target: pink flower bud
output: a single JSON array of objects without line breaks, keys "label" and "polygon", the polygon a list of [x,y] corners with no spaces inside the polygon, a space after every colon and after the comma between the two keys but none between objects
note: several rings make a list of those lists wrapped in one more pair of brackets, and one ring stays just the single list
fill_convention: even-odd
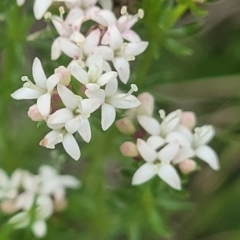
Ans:
[{"label": "pink flower bud", "polygon": [[179,168],[182,173],[187,174],[191,173],[192,171],[196,170],[197,164],[196,166],[196,162],[191,159],[187,159],[182,161],[178,164],[178,166]]},{"label": "pink flower bud", "polygon": [[14,204],[13,200],[6,200],[1,203],[1,208],[3,212],[7,214],[11,214],[15,212],[17,210]]},{"label": "pink flower bud", "polygon": [[60,67],[56,68],[54,72],[56,73],[60,73],[62,75],[61,84],[67,86],[68,86],[71,80],[71,76],[68,70],[68,69],[63,66],[58,66]]},{"label": "pink flower bud", "polygon": [[129,157],[135,157],[139,155],[139,154],[136,144],[132,142],[126,141],[128,142],[124,142],[120,147],[120,150],[123,155]]},{"label": "pink flower bud", "polygon": [[186,127],[191,130],[195,127],[196,123],[196,117],[194,113],[192,112],[183,112],[181,116],[180,123],[182,125]]},{"label": "pink flower bud", "polygon": [[66,199],[62,198],[58,198],[60,199],[54,199],[54,208],[56,212],[60,212],[66,209],[67,205],[67,203]]},{"label": "pink flower bud", "polygon": [[40,121],[44,119],[44,118],[40,113],[36,104],[33,105],[29,108],[28,113],[29,119],[30,117],[32,121]]},{"label": "pink flower bud", "polygon": [[136,130],[134,124],[133,126],[133,122],[128,118],[123,118],[121,119],[117,121],[116,120],[116,125],[120,132],[121,132],[126,135],[130,135],[134,134]]},{"label": "pink flower bud", "polygon": [[141,103],[142,104],[138,107],[137,111],[139,116],[140,115],[143,115],[152,116],[154,108],[154,100],[153,96],[149,93],[148,92],[144,92],[144,93],[138,95],[138,98]]}]

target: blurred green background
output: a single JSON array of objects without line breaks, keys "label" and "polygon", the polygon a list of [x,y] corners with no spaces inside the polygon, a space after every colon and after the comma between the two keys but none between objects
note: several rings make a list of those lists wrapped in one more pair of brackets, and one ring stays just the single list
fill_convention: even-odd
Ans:
[{"label": "blurred green background", "polygon": [[[108,239],[153,240],[157,239],[182,240],[240,240],[240,117],[240,0],[224,0],[197,6],[208,11],[208,16],[196,16],[196,12],[184,11],[168,30],[162,30],[160,23],[169,21],[164,18],[175,5],[174,1],[153,0],[138,2],[145,10],[146,16],[135,28],[141,35],[143,39],[150,42],[150,48],[133,63],[132,80],[138,84],[139,92],[149,91],[156,97],[156,111],[161,108],[171,111],[178,108],[197,113],[199,125],[210,124],[216,127],[217,136],[211,144],[219,155],[222,169],[216,173],[204,164],[199,171],[189,176],[185,191],[178,193],[163,186],[157,180],[137,188],[130,186],[130,178],[121,176],[122,165],[131,172],[132,163],[130,159],[126,159],[120,155],[118,148],[124,140],[114,126],[106,134],[97,129],[97,125],[93,130],[94,136],[89,146],[81,144],[84,159],[76,163],[68,157],[61,167],[62,172],[78,176],[83,182],[83,188],[76,192],[70,191],[68,209],[63,213],[56,214],[49,221],[48,235],[44,239],[75,239],[83,240]],[[33,102],[29,101],[18,101],[11,99],[10,94],[22,85],[20,78],[23,74],[31,77],[31,67],[33,58],[37,56],[41,59],[48,76],[58,64],[69,61],[63,57],[57,62],[50,62],[50,47],[54,33],[47,33],[38,40],[31,42],[26,42],[26,36],[44,27],[45,22],[34,22],[31,2],[20,8],[15,5],[15,1],[10,0],[0,3],[0,125],[0,167],[10,173],[17,168],[25,168],[36,173],[39,166],[45,163],[58,167],[61,157],[55,158],[49,154],[49,150],[40,147],[38,143],[48,131],[44,126],[39,127],[27,117],[26,112]],[[0,231],[0,239],[35,239],[32,235],[21,230],[14,232],[9,236],[4,223],[9,217],[1,213],[0,218],[3,227]],[[194,22],[200,23],[201,28],[194,26],[188,34],[182,34],[180,28]],[[174,46],[167,42],[169,36],[187,49]],[[118,8],[124,1],[115,1],[116,12]],[[148,193],[156,186],[156,193]],[[62,148],[58,147],[59,153],[63,153]],[[133,1],[125,1],[132,6]],[[169,31],[173,29],[180,29],[179,31]]]}]

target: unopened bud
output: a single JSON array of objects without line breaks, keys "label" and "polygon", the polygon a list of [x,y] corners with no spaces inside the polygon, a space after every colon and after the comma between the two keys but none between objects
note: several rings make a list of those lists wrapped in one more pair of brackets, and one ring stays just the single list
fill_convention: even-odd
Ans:
[{"label": "unopened bud", "polygon": [[133,126],[133,122],[128,118],[123,118],[121,119],[117,121],[116,120],[116,125],[120,132],[121,132],[126,135],[130,135],[134,134],[136,130],[134,124]]},{"label": "unopened bud", "polygon": [[149,93],[147,92],[145,92],[140,94],[139,93],[138,98],[141,103],[142,104],[138,107],[137,111],[139,116],[140,115],[143,115],[152,116],[154,108],[154,100],[153,96]]},{"label": "unopened bud", "polygon": [[179,168],[182,173],[187,174],[188,174],[194,171],[195,169],[196,171],[197,164],[196,166],[196,162],[191,159],[188,159],[181,161],[178,165]]},{"label": "unopened bud", "polygon": [[196,117],[194,113],[192,112],[182,112],[180,122],[180,124],[186,127],[191,130],[195,127],[196,123]]},{"label": "unopened bud", "polygon": [[62,76],[60,83],[63,85],[68,86],[71,80],[71,76],[68,70],[68,69],[63,66],[58,66],[60,67],[56,68],[54,72],[56,73],[60,73]]},{"label": "unopened bud", "polygon": [[126,142],[125,142],[120,146],[120,150],[123,155],[127,157],[137,157],[139,154],[136,144],[132,142],[128,141]]},{"label": "unopened bud", "polygon": [[67,205],[67,203],[66,199],[62,198],[58,199],[54,199],[54,208],[56,212],[60,212],[66,209]]},{"label": "unopened bud", "polygon": [[16,210],[15,204],[14,204],[13,200],[6,200],[1,203],[1,208],[3,212],[7,214],[11,214],[15,212]]},{"label": "unopened bud", "polygon": [[41,115],[37,106],[37,104],[32,105],[29,109],[28,112],[29,119],[30,117],[32,121],[40,121],[44,119],[45,118]]}]

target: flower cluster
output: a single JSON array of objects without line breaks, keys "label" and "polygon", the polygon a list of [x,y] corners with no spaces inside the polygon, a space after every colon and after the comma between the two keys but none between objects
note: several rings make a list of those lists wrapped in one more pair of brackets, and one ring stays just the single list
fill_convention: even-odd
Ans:
[{"label": "flower cluster", "polygon": [[[101,126],[104,131],[108,129],[114,122],[116,117],[116,109],[130,109],[139,106],[141,102],[131,94],[137,90],[137,86],[132,84],[128,93],[122,93],[118,88],[118,77],[125,85],[128,81],[130,76],[130,68],[129,61],[133,60],[146,49],[148,43],[141,40],[138,34],[130,28],[143,16],[143,11],[140,9],[136,15],[132,15],[128,14],[126,7],[122,7],[121,17],[117,19],[113,12],[108,9],[103,9],[96,5],[98,1],[71,0],[61,1],[65,3],[65,7],[59,6],[60,16],[53,15],[46,11],[54,0],[46,1],[40,1],[36,0],[34,4],[34,13],[36,18],[40,19],[44,16],[51,20],[59,35],[53,42],[51,49],[51,60],[57,60],[63,52],[71,59],[67,67],[61,66],[55,69],[53,74],[47,78],[44,71],[40,60],[35,58],[33,64],[32,73],[35,83],[31,82],[28,77],[23,76],[24,86],[10,95],[15,99],[36,99],[38,102],[29,108],[28,115],[34,121],[45,121],[47,126],[52,130],[40,141],[40,145],[49,148],[55,148],[55,144],[62,143],[65,150],[73,159],[78,160],[81,155],[81,151],[74,135],[78,132],[82,139],[88,143],[91,139],[91,129],[89,119],[90,115],[97,110],[101,108]],[[88,21],[93,24],[84,35],[83,33],[85,29],[83,25]],[[104,7],[110,8],[110,1],[102,1],[99,3]],[[80,87],[76,88],[73,81],[80,83]],[[67,15],[64,20],[65,9],[69,9]],[[23,1],[18,1],[19,5],[23,4]]]},{"label": "flower cluster", "polygon": [[65,198],[66,192],[66,188],[77,188],[80,186],[80,182],[75,177],[68,175],[59,175],[54,168],[44,165],[39,168],[39,174],[35,175],[32,174],[26,170],[18,169],[14,171],[10,177],[0,168],[0,202],[2,211],[7,214],[15,214],[10,218],[9,222],[13,227],[18,229],[30,227],[35,236],[40,238],[45,236],[47,230],[46,221],[55,211],[60,211],[65,208],[67,203]]},{"label": "flower cluster", "polygon": [[[215,152],[211,147],[207,145],[213,137],[215,133],[214,128],[208,125],[200,127],[196,127],[196,119],[193,112],[184,112],[180,110],[174,111],[167,115],[165,113],[163,109],[159,111],[161,122],[160,122],[152,116],[153,110],[153,98],[149,93],[144,93],[139,96],[140,101],[142,101],[142,105],[134,110],[127,113],[127,117],[118,121],[117,126],[123,132],[133,134],[136,136],[137,140],[136,144],[132,142],[125,142],[121,147],[121,151],[125,156],[136,157],[143,159],[145,163],[139,167],[139,168],[135,173],[132,180],[132,185],[139,185],[149,180],[156,175],[157,175],[164,181],[173,188],[179,190],[181,189],[181,181],[178,173],[176,167],[184,173],[188,173],[196,168],[196,162],[192,159],[197,158],[209,164],[212,169],[217,170],[219,169],[219,163],[218,158]],[[135,116],[140,127],[139,131],[133,126],[133,117]]]}]

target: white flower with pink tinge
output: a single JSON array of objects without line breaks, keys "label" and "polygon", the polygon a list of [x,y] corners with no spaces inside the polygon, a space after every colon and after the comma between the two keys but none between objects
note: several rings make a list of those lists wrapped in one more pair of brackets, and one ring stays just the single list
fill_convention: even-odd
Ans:
[{"label": "white flower with pink tinge", "polygon": [[189,156],[189,152],[186,152],[185,149],[181,149],[177,142],[172,142],[165,145],[164,141],[161,137],[157,136],[152,136],[148,138],[147,142],[141,139],[137,139],[137,148],[142,158],[147,162],[141,166],[135,173],[132,180],[132,185],[137,185],[142,184],[154,177],[156,174],[164,181],[173,188],[179,190],[181,189],[181,183],[180,178],[178,174],[173,165],[177,159],[178,163],[187,158],[185,156]]},{"label": "white flower with pink tinge", "polygon": [[61,82],[62,76],[62,74],[58,73],[56,73],[47,78],[42,67],[42,65],[39,59],[35,57],[32,68],[33,79],[34,79],[36,84],[33,84],[26,76],[22,77],[22,81],[24,81],[25,82],[22,88],[21,88],[17,90],[13,93],[11,94],[12,98],[17,99],[15,100],[30,99],[37,99],[37,106],[40,113],[44,117],[49,115],[51,108],[51,98],[52,92],[57,84]]},{"label": "white flower with pink tinge", "polygon": [[136,107],[140,105],[141,104],[139,100],[134,96],[131,94],[135,91],[137,91],[137,86],[133,84],[131,86],[131,90],[127,93],[126,94],[117,92],[118,88],[118,83],[117,79],[116,79],[109,81],[106,85],[105,90],[101,89],[99,89],[95,91],[91,91],[87,89],[85,92],[86,96],[91,99],[93,98],[97,98],[102,100],[101,113],[101,124],[102,128],[104,131],[108,129],[113,123],[115,119],[116,115],[116,110],[114,109],[127,109]]}]

